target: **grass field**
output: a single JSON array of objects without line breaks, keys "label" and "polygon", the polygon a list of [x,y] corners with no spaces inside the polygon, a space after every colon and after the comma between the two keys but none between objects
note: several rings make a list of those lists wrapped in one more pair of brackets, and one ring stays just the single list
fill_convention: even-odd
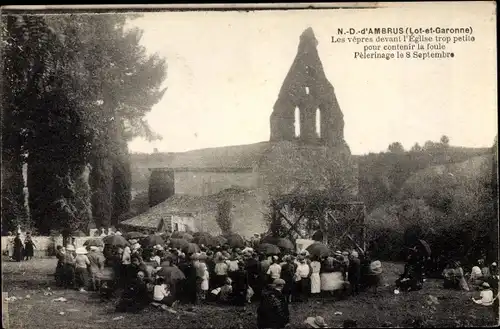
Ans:
[{"label": "grass field", "polygon": [[[180,305],[176,314],[150,307],[140,314],[115,313],[113,302],[103,303],[93,294],[54,288],[53,275],[56,259],[36,259],[29,262],[18,263],[6,261],[2,261],[3,281],[3,292],[21,299],[6,303],[4,298],[4,310],[8,309],[8,328],[28,328],[32,329],[45,328],[186,328],[256,328],[256,303],[245,308],[208,305],[192,307]],[[421,291],[394,295],[392,285],[402,268],[400,264],[384,263],[384,285],[377,294],[366,292],[357,297],[341,301],[331,301],[311,300],[307,303],[292,304],[290,307],[292,328],[300,328],[308,316],[323,316],[330,327],[342,327],[343,321],[347,319],[356,320],[359,327],[441,327],[494,326],[494,318],[492,309],[475,305],[470,299],[473,293],[467,292],[444,290],[440,288],[441,280],[428,280]],[[67,298],[66,302],[52,301],[59,297]],[[50,288],[54,295],[43,295]],[[432,302],[430,296],[437,297],[437,302]]]}]

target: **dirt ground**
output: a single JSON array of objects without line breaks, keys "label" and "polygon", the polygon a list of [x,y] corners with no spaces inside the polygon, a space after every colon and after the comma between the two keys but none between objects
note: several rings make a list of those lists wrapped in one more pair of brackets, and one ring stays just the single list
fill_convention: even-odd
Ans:
[{"label": "dirt ground", "polygon": [[[83,293],[55,288],[52,274],[56,264],[56,259],[37,259],[27,262],[17,263],[4,260],[2,264],[3,308],[7,315],[4,319],[9,328],[106,328],[256,328],[256,303],[245,308],[209,305],[197,306],[191,309],[186,305],[178,305],[176,314],[151,307],[139,314],[116,313],[112,302],[102,302],[92,293]],[[393,294],[393,283],[403,268],[402,264],[384,263],[384,286],[379,289],[378,294],[366,292],[357,297],[339,301],[311,300],[307,303],[292,304],[290,308],[292,329],[303,327],[303,321],[309,316],[323,316],[330,327],[342,327],[343,322],[348,319],[357,321],[358,327],[441,327],[494,326],[494,315],[491,308],[476,305],[470,300],[473,293],[440,289],[441,280],[427,280],[423,290],[417,292]],[[10,297],[15,296],[18,300],[5,302],[6,294]],[[53,300],[62,296],[68,301],[62,302]],[[51,291],[52,295],[43,294]]]}]

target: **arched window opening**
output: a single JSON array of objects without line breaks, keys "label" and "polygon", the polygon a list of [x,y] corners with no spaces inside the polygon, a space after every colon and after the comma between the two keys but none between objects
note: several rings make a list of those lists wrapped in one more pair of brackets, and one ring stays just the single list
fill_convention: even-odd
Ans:
[{"label": "arched window opening", "polygon": [[316,111],[316,133],[318,138],[321,138],[321,112],[318,108]]},{"label": "arched window opening", "polygon": [[300,111],[298,107],[295,108],[294,118],[295,136],[295,137],[299,137],[300,135]]}]

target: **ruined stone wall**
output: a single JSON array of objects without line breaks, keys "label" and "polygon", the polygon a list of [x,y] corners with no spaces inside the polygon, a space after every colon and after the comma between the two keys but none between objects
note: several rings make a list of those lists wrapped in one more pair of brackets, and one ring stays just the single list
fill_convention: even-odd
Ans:
[{"label": "ruined stone wall", "polygon": [[[291,141],[296,139],[309,144],[317,144],[331,146],[346,146],[344,139],[344,118],[334,91],[333,87],[326,77],[317,49],[318,42],[311,28],[307,28],[303,33],[300,38],[297,54],[284,81],[275,104],[270,118],[271,132],[271,141]],[[300,111],[300,135],[295,137],[295,114],[296,108]],[[320,132],[316,131],[316,116],[319,109],[320,116]]]},{"label": "ruined stone wall", "polygon": [[306,193],[324,191],[340,191],[345,198],[354,198],[358,193],[358,174],[357,165],[351,156],[348,148],[305,145],[298,143],[283,141],[273,143],[262,159],[259,168],[262,187],[270,196],[293,193]]}]

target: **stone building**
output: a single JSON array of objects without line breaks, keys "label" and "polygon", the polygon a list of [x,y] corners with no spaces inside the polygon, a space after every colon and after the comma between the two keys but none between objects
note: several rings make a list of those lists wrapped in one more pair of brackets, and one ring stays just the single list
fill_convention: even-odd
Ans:
[{"label": "stone building", "polygon": [[[357,166],[352,159],[349,147],[344,139],[344,120],[333,87],[327,79],[317,49],[318,43],[311,28],[307,28],[301,35],[296,56],[282,86],[270,117],[270,141],[252,144],[203,149],[180,153],[152,154],[148,160],[149,170],[167,170],[173,178],[172,182],[175,195],[155,207],[154,212],[167,214],[175,207],[174,203],[180,198],[198,199],[198,204],[205,204],[207,207],[192,207],[191,215],[195,228],[211,231],[217,231],[213,209],[215,203],[213,195],[219,195],[232,200],[233,214],[233,230],[243,235],[263,232],[267,229],[266,217],[269,212],[268,203],[273,197],[285,194],[323,191],[328,192],[341,188],[343,193],[352,196],[357,195]],[[139,218],[132,218],[122,224],[136,226],[140,224]]]}]

